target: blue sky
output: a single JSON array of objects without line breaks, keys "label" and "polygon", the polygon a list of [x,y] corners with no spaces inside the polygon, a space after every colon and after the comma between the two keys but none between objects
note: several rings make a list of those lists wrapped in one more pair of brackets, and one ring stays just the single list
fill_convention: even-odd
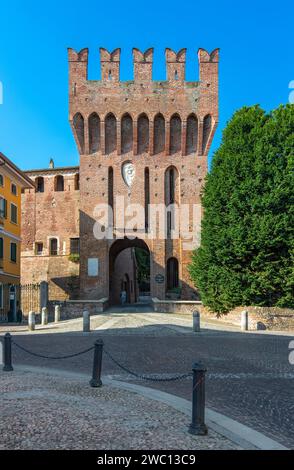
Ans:
[{"label": "blue sky", "polygon": [[56,166],[78,165],[78,154],[68,122],[68,88],[67,47],[78,49],[90,47],[89,79],[100,79],[98,47],[102,46],[110,50],[118,47],[122,48],[121,80],[132,80],[132,46],[143,50],[153,46],[155,50],[154,61],[154,79],[165,79],[164,48],[169,47],[176,50],[187,46],[187,80],[198,80],[197,49],[202,47],[210,51],[217,47],[221,48],[220,63],[220,122],[210,155],[220,142],[222,128],[235,110],[244,105],[260,104],[264,109],[269,110],[289,101],[289,81],[294,80],[293,2],[282,0],[278,2],[251,0],[245,2],[184,0],[180,2],[160,0],[136,1],[53,0],[46,2],[28,0],[2,1],[0,7],[1,28],[0,51],[0,77],[4,90],[4,100],[0,108],[0,150],[23,169],[47,167],[50,157],[54,158]]}]

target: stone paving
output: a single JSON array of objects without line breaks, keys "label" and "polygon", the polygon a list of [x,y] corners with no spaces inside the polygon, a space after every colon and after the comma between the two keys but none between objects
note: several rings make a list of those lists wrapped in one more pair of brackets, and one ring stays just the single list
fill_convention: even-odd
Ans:
[{"label": "stone paving", "polygon": [[186,450],[211,449],[238,449],[239,447],[210,429],[208,436],[191,436],[187,431],[190,419],[179,412],[164,404],[127,391],[104,385],[100,388],[92,389],[84,379],[55,377],[51,375],[15,371],[7,373],[0,371],[0,406],[1,410],[0,431],[1,438],[0,449],[33,449],[37,450],[54,449],[113,449],[117,450],[140,449],[182,449]]},{"label": "stone paving", "polygon": [[[289,343],[294,337],[289,334],[274,334],[270,332],[242,333],[234,327],[203,324],[201,333],[192,333],[192,319],[187,316],[153,313],[144,308],[141,312],[118,309],[109,313],[92,317],[91,324],[94,331],[89,334],[81,333],[82,320],[65,321],[57,325],[42,327],[31,334],[21,331],[13,335],[18,342],[36,352],[48,354],[67,354],[84,349],[93,344],[96,338],[103,338],[107,350],[124,365],[134,371],[145,374],[157,374],[162,377],[166,377],[190,371],[194,361],[202,361],[208,369],[206,386],[207,406],[261,432],[288,447],[294,448],[294,366],[289,364]],[[92,353],[61,361],[38,359],[13,349],[13,359],[14,363],[37,365],[84,372],[91,375]],[[144,385],[172,393],[187,399],[191,399],[191,379],[174,382],[146,382]],[[103,364],[103,373],[125,381],[134,381],[134,377],[118,368],[109,358],[104,355]]]}]

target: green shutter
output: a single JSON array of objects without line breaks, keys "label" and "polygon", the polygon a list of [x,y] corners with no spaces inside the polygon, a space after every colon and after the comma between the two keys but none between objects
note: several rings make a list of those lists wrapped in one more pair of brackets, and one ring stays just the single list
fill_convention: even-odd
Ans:
[{"label": "green shutter", "polygon": [[11,243],[11,245],[10,249],[11,253],[10,252],[11,256],[11,261],[16,262],[17,260],[17,247],[16,243]]}]

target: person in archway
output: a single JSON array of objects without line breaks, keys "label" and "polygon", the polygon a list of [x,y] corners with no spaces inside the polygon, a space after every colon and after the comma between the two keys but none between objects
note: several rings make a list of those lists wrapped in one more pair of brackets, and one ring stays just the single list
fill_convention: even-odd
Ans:
[{"label": "person in archway", "polygon": [[122,306],[124,306],[125,302],[126,304],[127,297],[127,293],[125,289],[123,289],[120,294],[120,301]]}]

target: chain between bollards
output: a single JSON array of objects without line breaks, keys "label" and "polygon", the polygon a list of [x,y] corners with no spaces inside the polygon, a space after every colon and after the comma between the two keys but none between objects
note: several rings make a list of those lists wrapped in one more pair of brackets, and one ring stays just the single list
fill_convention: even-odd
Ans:
[{"label": "chain between bollards", "polygon": [[104,344],[102,340],[96,340],[94,344],[94,356],[93,365],[92,378],[90,382],[91,387],[101,387],[102,385],[101,376],[102,366],[103,346]]},{"label": "chain between bollards", "polygon": [[11,337],[10,333],[6,333],[4,337],[4,364],[3,371],[13,371],[12,363],[11,346]]},{"label": "chain between bollards", "polygon": [[205,422],[205,378],[206,368],[201,364],[195,363],[192,368],[193,372],[193,381],[192,404],[192,421],[189,428],[189,433],[196,435],[206,435],[208,431]]}]

